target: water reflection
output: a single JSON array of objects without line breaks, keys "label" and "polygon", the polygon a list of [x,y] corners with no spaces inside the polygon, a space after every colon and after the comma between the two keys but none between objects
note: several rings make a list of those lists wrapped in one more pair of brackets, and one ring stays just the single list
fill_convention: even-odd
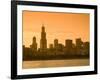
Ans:
[{"label": "water reflection", "polygon": [[63,67],[76,66],[85,66],[89,65],[89,59],[71,59],[69,60],[50,60],[42,61],[44,60],[40,61],[23,61],[23,66],[22,64],[23,68],[41,68],[54,67]]}]

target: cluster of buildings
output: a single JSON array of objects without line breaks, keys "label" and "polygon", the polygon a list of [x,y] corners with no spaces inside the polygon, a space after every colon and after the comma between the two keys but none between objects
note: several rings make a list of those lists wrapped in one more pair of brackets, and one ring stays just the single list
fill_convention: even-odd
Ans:
[{"label": "cluster of buildings", "polygon": [[32,40],[32,45],[31,43],[30,47],[25,47],[23,44],[23,51],[24,57],[25,59],[29,57],[29,58],[32,57],[32,58],[35,57],[35,58],[38,57],[39,59],[39,55],[41,57],[45,56],[47,57],[50,56],[48,57],[53,56],[51,57],[64,56],[62,57],[67,56],[89,56],[89,42],[84,42],[80,39],[82,38],[77,38],[75,43],[75,45],[71,39],[66,39],[65,41],[65,45],[64,45],[60,43],[59,43],[58,39],[54,39],[54,40],[53,44],[49,44],[49,48],[47,48],[47,42],[45,28],[43,24],[42,27],[41,35],[40,44],[40,48],[37,47],[37,45],[38,45],[36,41],[36,37],[34,36]]}]

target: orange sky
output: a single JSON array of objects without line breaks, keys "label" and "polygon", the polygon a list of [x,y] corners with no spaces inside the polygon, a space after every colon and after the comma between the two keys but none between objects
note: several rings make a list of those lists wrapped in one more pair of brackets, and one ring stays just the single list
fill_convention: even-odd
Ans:
[{"label": "orange sky", "polygon": [[27,11],[23,11],[23,44],[27,47],[29,47],[31,45],[32,41],[32,37],[35,36],[36,36],[37,41],[38,45],[39,48],[40,46],[40,42],[41,30],[42,24],[44,24],[46,32],[47,40],[47,44],[53,43],[53,42],[56,37],[59,41],[59,43],[65,44],[65,39],[72,39],[74,43],[75,41],[75,39],[81,37],[82,40],[85,41],[89,41],[89,36],[90,34],[89,29],[90,24],[89,24],[90,22],[89,18],[90,18],[89,14],[84,14],[86,13],[81,14],[75,13],[63,13],[55,12],[57,13],[53,12],[37,12]]}]

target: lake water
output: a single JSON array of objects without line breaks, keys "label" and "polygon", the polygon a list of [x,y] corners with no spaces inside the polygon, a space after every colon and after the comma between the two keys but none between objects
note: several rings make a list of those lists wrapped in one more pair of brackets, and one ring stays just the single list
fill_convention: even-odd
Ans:
[{"label": "lake water", "polygon": [[68,60],[48,60],[34,61],[23,61],[23,64],[22,65],[24,69],[29,68],[41,68],[54,67],[61,67],[74,66],[85,66],[89,65],[89,59],[70,59]]}]

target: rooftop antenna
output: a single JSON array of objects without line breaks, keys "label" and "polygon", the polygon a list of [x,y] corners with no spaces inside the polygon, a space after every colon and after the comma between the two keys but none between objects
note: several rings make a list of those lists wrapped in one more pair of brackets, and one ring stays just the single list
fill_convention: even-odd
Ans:
[{"label": "rooftop antenna", "polygon": [[44,23],[42,23],[42,27],[44,27]]}]

